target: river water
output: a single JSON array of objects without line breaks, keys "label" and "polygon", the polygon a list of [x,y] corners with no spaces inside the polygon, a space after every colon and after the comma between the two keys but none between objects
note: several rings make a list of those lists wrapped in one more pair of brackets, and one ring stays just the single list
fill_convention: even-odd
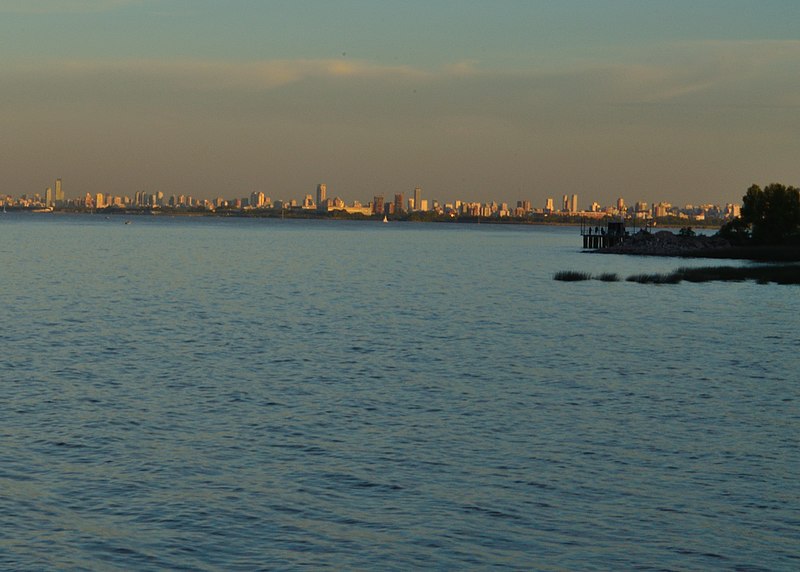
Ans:
[{"label": "river water", "polygon": [[800,290],[794,286],[721,283],[662,285],[599,282],[561,283],[551,278],[558,269],[635,274],[709,262],[582,254],[576,228],[353,222],[6,214],[0,223],[0,568],[11,570],[505,569],[516,570],[795,570],[800,568],[800,385]]}]

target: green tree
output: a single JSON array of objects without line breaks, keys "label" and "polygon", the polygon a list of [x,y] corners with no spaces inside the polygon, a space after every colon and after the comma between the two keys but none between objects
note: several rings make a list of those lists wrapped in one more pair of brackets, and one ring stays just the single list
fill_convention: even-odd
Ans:
[{"label": "green tree", "polygon": [[800,232],[800,190],[791,186],[787,187],[781,184],[774,183],[767,186],[762,190],[758,185],[752,185],[743,198],[741,217],[742,222],[750,227],[752,239],[757,243],[774,244],[785,242],[789,237],[796,235]]}]

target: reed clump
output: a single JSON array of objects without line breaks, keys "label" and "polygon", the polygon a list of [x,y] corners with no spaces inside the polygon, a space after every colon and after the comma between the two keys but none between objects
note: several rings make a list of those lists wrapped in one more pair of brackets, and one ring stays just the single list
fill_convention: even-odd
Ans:
[{"label": "reed clump", "polygon": [[634,282],[642,284],[677,284],[682,280],[675,272],[668,274],[662,274],[658,273],[648,274],[641,274],[629,276],[625,281]]},{"label": "reed clump", "polygon": [[800,265],[790,264],[780,265],[748,266],[738,267],[710,267],[680,268],[674,272],[683,280],[691,282],[726,281],[740,281],[753,280],[760,284],[772,283],[789,285],[794,284],[800,284]]},{"label": "reed clump", "polygon": [[590,273],[569,270],[567,271],[559,271],[554,274],[554,279],[560,281],[565,281],[569,282],[590,280],[592,277]]},{"label": "reed clump", "polygon": [[[633,282],[643,284],[677,284],[683,281],[698,283],[714,281],[743,281],[752,280],[760,284],[800,285],[800,265],[796,264],[771,265],[732,267],[728,266],[712,267],[682,267],[670,273],[647,273],[632,275],[626,278],[626,282]],[[607,282],[620,282],[620,277],[615,273],[606,272],[595,276],[586,272],[569,270],[556,272],[554,276],[555,280],[570,282],[590,280],[595,280]]]},{"label": "reed clump", "polygon": [[619,282],[620,278],[618,274],[614,273],[603,273],[595,277],[595,279],[600,281],[607,282]]}]

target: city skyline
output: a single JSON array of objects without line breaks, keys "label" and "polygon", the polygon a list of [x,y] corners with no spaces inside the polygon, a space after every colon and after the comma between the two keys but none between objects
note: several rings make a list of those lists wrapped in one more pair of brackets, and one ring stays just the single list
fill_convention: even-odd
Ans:
[{"label": "city skyline", "polygon": [[128,195],[141,190],[207,198],[259,191],[276,198],[306,188],[308,181],[326,180],[329,187],[365,200],[382,193],[388,202],[396,192],[412,193],[417,184],[441,201],[530,200],[538,205],[575,194],[610,205],[621,195],[636,201],[736,203],[751,183],[797,182],[800,45],[793,24],[800,19],[800,4],[786,0],[687,2],[573,1],[559,2],[415,1],[386,5],[363,1],[178,2],[171,0],[0,0],[0,33],[4,53],[0,105],[0,194],[43,193],[43,173],[56,172],[83,192]]},{"label": "city skyline", "polygon": [[581,207],[577,194],[563,195],[558,209],[554,197],[547,197],[542,207],[527,199],[508,200],[501,198],[483,202],[458,199],[449,202],[425,195],[421,186],[415,186],[412,193],[406,198],[403,192],[395,193],[392,201],[383,195],[375,195],[368,201],[353,199],[349,202],[335,192],[328,196],[326,182],[315,185],[316,195],[306,192],[301,200],[294,196],[273,198],[260,191],[253,191],[247,196],[220,196],[208,199],[186,195],[166,194],[161,191],[153,193],[138,191],[131,195],[116,195],[112,193],[78,193],[73,197],[66,196],[61,178],[56,178],[54,187],[47,187],[43,194],[36,193],[17,196],[0,193],[0,205],[40,211],[58,209],[77,210],[114,208],[144,211],[165,209],[176,210],[209,211],[224,210],[247,211],[253,209],[280,210],[289,209],[319,214],[341,211],[351,215],[370,216],[405,216],[412,213],[430,213],[446,217],[524,218],[542,215],[561,215],[591,218],[615,217],[654,218],[672,217],[702,221],[707,219],[716,221],[738,217],[742,206],[738,203],[715,204],[702,201],[696,204],[675,205],[665,200],[651,203],[644,201],[626,202],[625,197],[618,197],[613,204],[601,204],[591,198],[585,207]]}]

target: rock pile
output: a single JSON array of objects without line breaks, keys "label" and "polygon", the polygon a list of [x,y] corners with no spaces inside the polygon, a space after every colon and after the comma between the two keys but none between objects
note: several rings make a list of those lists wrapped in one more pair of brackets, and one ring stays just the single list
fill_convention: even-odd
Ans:
[{"label": "rock pile", "polygon": [[629,237],[620,244],[598,250],[597,252],[623,254],[634,254],[660,256],[695,256],[712,251],[729,248],[731,244],[726,240],[717,236],[681,236],[668,231],[661,231],[654,233],[642,231]]}]

